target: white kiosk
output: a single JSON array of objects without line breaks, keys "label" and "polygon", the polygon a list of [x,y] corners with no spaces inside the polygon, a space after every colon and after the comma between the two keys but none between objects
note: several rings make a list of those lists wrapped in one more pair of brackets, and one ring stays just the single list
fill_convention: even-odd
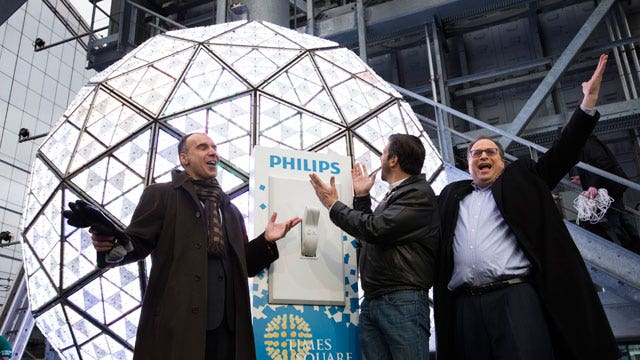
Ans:
[{"label": "white kiosk", "polygon": [[315,173],[328,183],[331,176],[335,177],[340,200],[348,204],[352,203],[351,161],[349,157],[323,154],[302,151],[268,148],[258,146],[254,148],[250,196],[253,202],[250,216],[253,220],[255,235],[263,231],[271,214],[277,212],[279,222],[297,215],[303,219],[302,224],[291,230],[286,237],[278,241],[279,259],[271,265],[269,269],[253,279],[253,320],[258,359],[333,360],[360,359],[357,330],[358,320],[358,294],[355,240],[330,222],[328,211],[317,198],[309,180],[309,173]]}]

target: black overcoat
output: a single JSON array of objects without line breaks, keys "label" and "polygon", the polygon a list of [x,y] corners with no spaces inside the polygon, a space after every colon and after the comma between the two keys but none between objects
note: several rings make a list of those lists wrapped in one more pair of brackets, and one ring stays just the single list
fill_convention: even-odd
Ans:
[{"label": "black overcoat", "polygon": [[[592,359],[596,360],[617,359],[618,352],[612,332],[583,260],[572,240],[550,192],[577,161],[582,147],[595,125],[599,116],[590,116],[578,109],[554,146],[536,162],[528,159],[518,160],[506,166],[502,175],[497,178],[491,189],[498,208],[510,228],[514,233],[520,246],[532,264],[531,281],[541,299],[550,329],[556,359]],[[455,323],[454,295],[447,288],[453,269],[453,238],[458,215],[460,201],[472,191],[470,179],[450,184],[444,188],[439,197],[442,241],[434,290],[436,335],[438,359],[451,359],[453,355],[453,334]]]},{"label": "black overcoat", "polygon": [[[178,359],[204,359],[207,311],[207,233],[204,212],[191,183],[183,172],[175,170],[172,174],[172,182],[151,185],[145,189],[126,232],[133,241],[135,251],[126,256],[124,263],[140,260],[151,254],[152,266],[142,306],[136,341],[134,356],[135,360]],[[256,359],[251,321],[248,276],[253,276],[276,259],[278,255],[276,245],[268,246],[263,234],[249,243],[242,214],[232,203],[228,202],[221,205],[224,226],[232,249],[231,266],[234,271],[233,284],[235,302],[236,360]]]}]

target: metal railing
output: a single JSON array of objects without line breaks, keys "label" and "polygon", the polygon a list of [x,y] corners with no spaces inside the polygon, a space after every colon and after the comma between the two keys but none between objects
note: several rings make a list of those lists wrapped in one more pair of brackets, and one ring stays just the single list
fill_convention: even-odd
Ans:
[{"label": "metal railing", "polygon": [[[430,99],[398,86],[392,85],[398,92],[419,102],[433,107],[436,117],[447,114],[484,129],[492,134],[499,135],[508,139],[529,149],[532,159],[537,159],[537,153],[544,153],[549,150],[542,146],[512,134],[499,128],[486,123],[469,115],[463,113],[457,110],[436,102]],[[576,166],[580,168],[596,174],[605,178],[626,186],[630,189],[640,192],[640,184],[610,173],[580,161]],[[435,130],[447,137],[457,136],[468,141],[474,140],[462,133],[449,128],[436,128]],[[418,118],[426,125],[433,128],[439,123],[445,122],[434,121],[418,114]],[[513,160],[515,157],[505,154],[508,159]],[[443,151],[442,144],[439,144],[441,151]]]},{"label": "metal railing", "polygon": [[27,293],[27,277],[22,266],[14,282],[6,302],[0,315],[0,332],[12,345],[14,359],[21,359],[26,347],[35,323],[34,318],[30,310]]}]

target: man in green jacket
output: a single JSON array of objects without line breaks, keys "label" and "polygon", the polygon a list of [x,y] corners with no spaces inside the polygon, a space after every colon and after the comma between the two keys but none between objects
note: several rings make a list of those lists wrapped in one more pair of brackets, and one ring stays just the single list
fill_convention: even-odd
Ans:
[{"label": "man in green jacket", "polygon": [[0,360],[10,360],[12,356],[12,346],[4,336],[0,336]]}]

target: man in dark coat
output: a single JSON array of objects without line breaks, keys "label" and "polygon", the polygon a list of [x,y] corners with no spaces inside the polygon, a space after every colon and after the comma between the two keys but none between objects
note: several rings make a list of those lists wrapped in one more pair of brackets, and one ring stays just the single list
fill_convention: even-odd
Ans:
[{"label": "man in dark coat", "polygon": [[[119,265],[140,260],[151,254],[152,267],[143,300],[133,359],[256,359],[251,321],[248,276],[254,276],[279,257],[275,241],[285,236],[290,229],[302,220],[296,217],[282,223],[275,223],[277,214],[273,213],[264,233],[249,243],[242,215],[219,186],[216,178],[219,159],[214,142],[205,134],[195,133],[184,136],[179,144],[180,161],[185,171],[173,170],[171,183],[153,184],[146,188],[135,211],[130,224],[125,231],[134,248]],[[113,237],[99,236],[92,230],[94,247],[100,252],[109,251],[113,246]]]},{"label": "man in dark coat", "polygon": [[320,201],[328,209],[331,221],[343,230],[360,240],[359,268],[364,297],[360,311],[359,326],[360,346],[364,359],[398,359],[425,360],[429,358],[429,315],[428,292],[433,283],[435,257],[439,240],[439,220],[434,193],[421,172],[425,157],[425,148],[418,137],[404,134],[393,134],[389,139],[380,158],[382,171],[381,178],[389,184],[390,190],[373,212],[369,192],[374,183],[376,172],[368,176],[365,165],[355,164],[352,174],[354,192],[353,209],[339,201],[334,178],[330,178],[330,185],[325,184],[316,174],[311,174],[311,183]]},{"label": "man in dark coat", "polygon": [[[590,198],[596,197],[599,189],[603,188],[607,190],[609,196],[614,200],[601,223],[594,224],[582,222],[580,225],[610,240],[619,242],[624,247],[640,255],[640,238],[632,215],[625,209],[624,194],[627,187],[621,184],[585,170],[577,168],[578,178],[572,177],[571,181],[582,186]],[[593,134],[587,140],[579,160],[620,177],[628,179],[628,177],[609,148]]]},{"label": "man in dark coat", "polygon": [[502,148],[498,143],[486,138],[481,138],[469,146],[468,165],[473,180],[458,181],[445,187],[439,197],[442,241],[434,293],[438,359],[617,359],[617,347],[610,327],[585,265],[556,207],[550,191],[578,160],[581,148],[597,122],[596,102],[607,58],[604,54],[592,78],[583,84],[584,99],[556,144],[537,161],[522,159],[505,166]]}]

